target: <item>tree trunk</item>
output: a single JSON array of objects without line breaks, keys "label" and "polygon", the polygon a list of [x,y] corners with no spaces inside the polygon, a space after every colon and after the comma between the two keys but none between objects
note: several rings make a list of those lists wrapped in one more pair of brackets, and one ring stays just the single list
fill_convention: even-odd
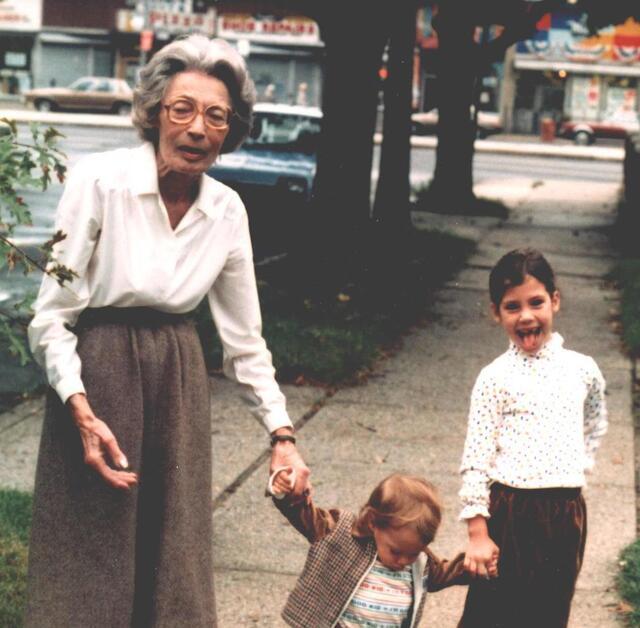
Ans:
[{"label": "tree trunk", "polygon": [[378,3],[367,7],[365,22],[361,6],[354,3],[343,3],[338,6],[328,2],[317,15],[325,48],[325,59],[323,93],[323,124],[317,160],[317,171],[308,230],[303,253],[319,272],[315,274],[314,280],[327,282],[337,279],[357,257],[357,247],[370,222],[371,172],[379,79],[378,72],[386,39],[385,15]]},{"label": "tree trunk", "polygon": [[400,3],[389,16],[392,21],[388,57],[388,77],[384,84],[384,110],[383,133],[378,180],[374,208],[374,222],[384,227],[385,232],[405,233],[411,227],[410,208],[411,103],[417,5],[412,1]]},{"label": "tree trunk", "polygon": [[473,37],[475,26],[469,21],[465,21],[467,10],[463,0],[451,0],[441,4],[437,20],[434,24],[439,36],[438,93],[438,143],[436,155],[436,166],[429,196],[431,202],[440,206],[436,209],[443,211],[465,213],[474,201],[472,168],[475,133],[471,112],[475,79],[474,46]]}]

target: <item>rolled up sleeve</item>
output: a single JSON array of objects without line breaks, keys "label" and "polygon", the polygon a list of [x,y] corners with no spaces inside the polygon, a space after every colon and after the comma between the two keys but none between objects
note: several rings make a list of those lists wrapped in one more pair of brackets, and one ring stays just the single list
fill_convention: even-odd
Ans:
[{"label": "rolled up sleeve", "polygon": [[54,277],[45,273],[34,307],[35,313],[28,330],[29,344],[35,359],[44,369],[49,383],[64,402],[73,394],[86,392],[81,377],[81,362],[76,350],[77,338],[70,328],[75,324],[80,313],[86,308],[90,298],[87,277],[87,271],[100,231],[102,204],[96,183],[91,160],[87,158],[77,164],[68,177],[65,188],[56,212],[55,229],[67,234],[65,239],[55,245],[53,251],[54,261],[72,269],[79,276],[61,286]]},{"label": "rolled up sleeve", "polygon": [[238,218],[234,238],[234,244],[224,267],[210,290],[208,297],[211,310],[223,347],[223,368],[225,375],[242,386],[244,399],[248,404],[253,415],[262,422],[269,432],[292,425],[286,410],[286,401],[275,379],[275,370],[272,363],[272,357],[262,336],[262,324],[248,223],[246,212],[243,208]]}]

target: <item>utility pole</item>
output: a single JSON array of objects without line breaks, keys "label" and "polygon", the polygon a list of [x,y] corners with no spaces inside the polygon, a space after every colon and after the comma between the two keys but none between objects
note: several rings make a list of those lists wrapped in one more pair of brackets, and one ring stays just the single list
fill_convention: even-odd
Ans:
[{"label": "utility pole", "polygon": [[140,69],[146,65],[148,58],[148,52],[152,49],[153,41],[153,31],[150,27],[149,20],[149,8],[150,0],[140,0],[137,5],[136,9],[138,14],[142,19],[142,27],[140,33],[140,50],[139,67]]}]

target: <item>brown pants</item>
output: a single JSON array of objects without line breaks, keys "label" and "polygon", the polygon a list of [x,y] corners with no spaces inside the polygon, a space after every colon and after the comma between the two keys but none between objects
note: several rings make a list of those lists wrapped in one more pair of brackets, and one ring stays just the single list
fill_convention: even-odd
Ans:
[{"label": "brown pants", "polygon": [[55,393],[49,394],[37,469],[28,580],[28,605],[25,624],[27,628],[134,628],[186,626],[204,628],[215,626],[212,568],[211,455],[209,386],[199,341],[193,325],[186,318],[135,308],[117,311],[112,308],[86,311],[76,329],[86,394],[95,414],[109,425],[133,469],[139,474],[139,485],[130,491],[119,491],[108,486],[83,461],[83,452],[77,429]]},{"label": "brown pants", "polygon": [[587,527],[586,505],[579,489],[515,489],[495,483],[491,488],[490,517],[488,524],[490,537],[500,547],[499,578],[491,580],[474,580],[468,591],[463,615],[457,628],[566,628],[575,585],[583,560]]}]

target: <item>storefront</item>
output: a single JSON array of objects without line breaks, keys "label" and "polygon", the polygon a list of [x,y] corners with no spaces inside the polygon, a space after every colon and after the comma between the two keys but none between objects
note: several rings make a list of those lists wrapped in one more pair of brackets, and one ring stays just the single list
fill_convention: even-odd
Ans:
[{"label": "storefront", "polygon": [[514,118],[514,131],[537,133],[541,117],[590,121],[625,121],[636,117],[639,110],[638,92],[640,79],[640,24],[631,19],[622,24],[603,29],[594,36],[589,35],[585,16],[579,13],[568,11],[544,17],[535,38],[518,44],[514,63],[517,74],[517,93]]},{"label": "storefront", "polygon": [[118,78],[123,78],[133,86],[141,62],[140,35],[143,30],[151,31],[149,55],[180,35],[198,33],[211,37],[215,34],[216,22],[216,14],[214,8],[203,12],[195,12],[195,2],[191,0],[180,0],[180,2],[149,2],[146,26],[144,16],[130,9],[122,9],[117,12],[114,37],[115,59],[114,75]]},{"label": "storefront", "polygon": [[321,106],[322,69],[321,64],[324,46],[320,38],[318,25],[310,18],[299,16],[291,16],[278,19],[266,16],[254,16],[249,14],[221,13],[217,19],[217,36],[233,42],[246,58],[248,67],[256,86],[259,101],[264,101],[315,106]]},{"label": "storefront", "polygon": [[67,86],[79,77],[86,76],[112,76],[113,54],[109,33],[87,35],[71,33],[44,31],[36,37],[33,49],[32,71],[34,87],[59,86]]},{"label": "storefront", "polygon": [[36,34],[40,30],[42,23],[42,0],[5,0],[0,3],[0,95],[15,95],[31,87],[31,71],[32,57],[31,52]]}]

